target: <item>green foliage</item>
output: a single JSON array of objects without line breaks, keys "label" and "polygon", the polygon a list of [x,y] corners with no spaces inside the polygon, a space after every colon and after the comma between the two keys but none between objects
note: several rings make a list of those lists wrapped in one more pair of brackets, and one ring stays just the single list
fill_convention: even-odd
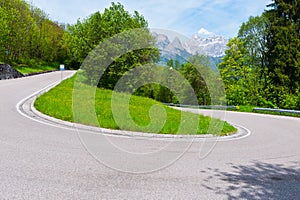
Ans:
[{"label": "green foliage", "polygon": [[205,56],[200,55],[198,56],[194,56],[190,58],[188,62],[182,66],[179,70],[183,76],[187,79],[194,91],[197,97],[198,102],[196,103],[199,105],[210,105],[211,103],[211,96],[207,83],[212,76],[211,76],[213,72],[211,68],[210,67],[210,62],[209,58]]},{"label": "green foliage", "polygon": [[166,64],[167,64],[167,66],[172,68],[175,69],[179,69],[182,67],[182,63],[181,65],[180,62],[177,60],[176,60],[170,59],[172,60],[168,60]]},{"label": "green foliage", "polygon": [[[271,91],[274,93],[274,100],[277,105],[285,107],[295,107],[294,97],[299,89],[300,85],[300,13],[299,0],[292,1],[282,0],[276,0],[269,6],[270,10],[266,13],[270,23],[267,34],[267,43],[266,45],[268,49],[266,57],[268,65],[268,70],[272,85]],[[300,109],[300,107],[296,108]]]},{"label": "green foliage", "polygon": [[237,111],[242,112],[253,112],[253,110],[254,106],[248,106],[250,105],[246,106],[238,106],[239,110],[238,108]]},{"label": "green foliage", "polygon": [[[71,59],[67,61],[67,64],[76,63],[78,68],[82,64],[90,52],[106,39],[110,38],[120,33],[135,29],[143,29],[147,30],[148,25],[143,16],[136,11],[132,14],[125,10],[123,5],[119,3],[113,3],[110,7],[105,9],[104,13],[96,12],[88,18],[82,21],[79,21],[74,25],[68,27],[68,32],[65,33],[64,38],[64,45],[69,51],[69,55]],[[110,72],[106,74],[106,79],[114,79],[110,74],[116,75],[118,79],[120,73],[127,70],[119,68],[130,68],[133,64],[137,64],[147,62],[153,58],[153,50],[152,53],[146,50],[138,50],[140,51],[131,52],[123,56],[117,60],[111,59],[115,62],[111,65]],[[99,85],[102,86],[111,88],[113,84],[111,80],[108,80],[107,84],[106,80]],[[153,37],[150,37],[150,33],[148,32],[143,35],[148,42],[153,42]],[[108,45],[115,45],[115,47],[107,48],[107,50],[114,51],[117,47],[113,41]],[[101,52],[108,54],[111,52]],[[108,55],[99,55],[103,57]]]},{"label": "green foliage", "polygon": [[0,0],[0,60],[6,63],[13,65],[23,64],[26,67],[32,63],[26,64],[31,60],[41,60],[49,63],[62,61],[64,53],[61,47],[60,43],[62,39],[64,31],[57,23],[50,21],[45,13],[41,10],[30,5],[25,0]]},{"label": "green foliage", "polygon": [[[164,66],[158,66],[153,64],[148,66],[150,70],[144,70],[137,74],[137,73],[133,74],[128,80],[134,80],[134,82],[147,82],[150,84],[146,84],[135,90],[133,94],[136,95],[151,98],[158,101],[165,103],[173,103],[177,104],[186,102],[185,95],[184,97],[183,91],[178,91],[183,88],[178,88],[182,83],[178,83],[178,75],[173,68],[168,68]],[[183,98],[180,97],[181,103],[177,97],[177,94]],[[127,87],[131,88],[131,85],[127,83]],[[156,82],[158,80],[161,82]]]},{"label": "green foliage", "polygon": [[[197,55],[190,58],[188,62],[184,64],[180,64],[172,59],[167,63],[168,67],[164,66],[160,67],[156,66],[155,71],[156,71],[155,75],[151,74],[146,71],[141,75],[137,76],[141,79],[146,80],[146,76],[150,80],[155,80],[155,77],[163,76],[162,80],[163,79],[167,79],[165,85],[157,84],[148,84],[136,90],[134,94],[137,95],[152,98],[158,101],[166,103],[182,104],[193,105],[222,105],[222,101],[215,101],[216,99],[220,100],[223,94],[222,92],[222,88],[218,88],[220,84],[215,72],[211,68],[211,62],[209,58],[205,56],[201,55]],[[166,85],[170,86],[180,86],[174,92],[169,88],[165,87]],[[176,96],[176,93],[181,95],[180,98]],[[181,78],[174,74],[180,74]],[[190,88],[194,91],[189,91],[188,88]],[[181,81],[183,78],[185,82]],[[197,101],[194,101],[196,97]],[[214,99],[214,102],[211,100]]]},{"label": "green foliage", "polygon": [[[152,49],[148,48],[150,49],[142,49],[131,51],[130,51],[119,57],[114,60],[108,67],[101,78],[99,83],[98,86],[101,87],[109,89],[113,89],[118,81],[126,72],[135,67],[138,67],[144,65],[153,61],[157,60],[159,53],[156,49]],[[153,42],[152,38],[147,31],[146,34],[143,38],[143,43],[148,40],[146,39],[147,35],[149,39],[149,43]]]},{"label": "green foliage", "polygon": [[[15,66],[22,71],[26,71],[34,65],[42,63],[42,65],[32,67],[32,69],[55,64],[65,63],[68,69],[78,69],[84,60],[91,51],[104,40],[122,32],[137,28],[142,28],[147,29],[147,23],[143,16],[136,12],[132,14],[126,11],[120,3],[112,3],[111,7],[106,9],[102,15],[98,11],[85,20],[79,21],[74,25],[69,25],[59,24],[50,20],[45,12],[29,4],[23,0],[0,0],[0,61]],[[133,65],[142,64],[152,59],[156,59],[158,52],[154,50],[146,50],[131,52],[114,62],[109,73],[106,78],[109,79],[115,79],[110,74],[119,76],[119,74]],[[111,87],[112,83],[106,80],[102,83],[107,87]],[[148,35],[145,39],[150,42],[154,38],[150,38],[149,30]]]},{"label": "green foliage", "polygon": [[228,44],[228,49],[222,63],[220,63],[219,68],[226,87],[227,98],[230,105],[253,105],[265,107],[278,107],[290,109],[300,109],[299,103],[300,59],[300,44],[299,0],[293,1],[276,0],[269,6],[271,9],[264,12],[261,16],[255,17],[250,17],[248,21],[242,24],[237,38],[233,38]]},{"label": "green foliage", "polygon": [[229,50],[226,50],[226,55],[223,60],[219,65],[219,69],[223,80],[226,87],[226,91],[227,99],[229,105],[247,105],[251,103],[249,97],[253,97],[252,94],[256,91],[252,91],[255,89],[253,85],[255,83],[251,75],[252,69],[249,63],[250,58],[247,54],[245,46],[243,42],[240,38],[234,38],[229,41],[228,46]]},{"label": "green foliage", "polygon": [[124,74],[126,72],[135,67],[141,66],[152,61],[157,61],[159,57],[159,53],[158,49],[154,48],[155,40],[147,28],[148,25],[145,19],[136,11],[132,14],[125,10],[123,5],[119,3],[113,3],[110,7],[104,10],[104,13],[97,12],[86,19],[82,21],[78,21],[77,24],[68,27],[68,32],[65,33],[63,46],[69,49],[69,57],[72,59],[67,61],[67,65],[76,64],[78,68],[81,64],[82,74],[84,77],[85,83],[92,85],[98,85],[98,87],[109,89],[113,89],[118,81]]},{"label": "green foliage", "polygon": [[243,23],[239,31],[238,36],[243,42],[245,47],[245,54],[249,57],[248,62],[252,69],[252,72],[256,78],[257,83],[256,87],[261,86],[266,89],[268,78],[266,63],[266,54],[267,50],[266,39],[267,35],[266,34],[268,30],[267,29],[270,23],[268,19],[265,14],[260,15],[262,16],[250,17],[246,23]]}]

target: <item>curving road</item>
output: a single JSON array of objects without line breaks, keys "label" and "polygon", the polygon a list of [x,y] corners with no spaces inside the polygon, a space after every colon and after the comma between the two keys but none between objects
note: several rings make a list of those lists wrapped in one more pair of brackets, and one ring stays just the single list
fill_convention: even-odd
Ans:
[{"label": "curving road", "polygon": [[[165,144],[174,144],[168,150],[168,156],[178,155],[181,145],[191,144],[190,148],[175,162],[169,166],[151,173],[139,174],[124,173],[103,165],[90,154],[87,147],[83,145],[76,129],[47,125],[22,116],[17,110],[16,105],[24,98],[60,80],[61,76],[60,71],[36,76],[13,80],[0,81],[0,199],[300,199],[300,119],[294,118],[230,112],[226,112],[226,121],[245,127],[251,131],[251,136],[238,139],[213,141],[197,139],[191,143],[188,139],[178,139],[142,138],[105,135],[123,150],[134,151],[143,150],[147,157],[147,151],[155,151],[161,149]],[[152,162],[146,163],[133,161],[124,166],[118,166],[125,169],[127,165],[138,169],[151,166]],[[114,158],[124,159],[116,152],[111,152],[104,148],[102,154],[108,158]],[[65,72],[64,76],[72,74],[74,72]],[[121,164],[116,161],[116,165]]]}]

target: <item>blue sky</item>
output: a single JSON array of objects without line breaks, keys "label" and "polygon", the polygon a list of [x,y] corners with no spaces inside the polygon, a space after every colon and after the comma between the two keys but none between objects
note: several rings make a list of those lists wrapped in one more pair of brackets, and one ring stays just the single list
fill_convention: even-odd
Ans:
[{"label": "blue sky", "polygon": [[[143,14],[146,19],[149,23],[150,28],[159,28],[172,30],[187,36],[190,36],[196,33],[202,28],[219,35],[222,35],[228,38],[235,37],[241,24],[241,23],[246,21],[251,16],[259,15],[266,9],[266,5],[270,3],[270,0],[143,0],[119,0],[119,2],[125,6],[126,10],[132,11],[136,10]],[[111,4],[111,0],[27,0],[44,11],[49,14],[49,17],[53,20],[72,24],[76,22],[78,18],[82,19],[97,11],[102,11]]]}]

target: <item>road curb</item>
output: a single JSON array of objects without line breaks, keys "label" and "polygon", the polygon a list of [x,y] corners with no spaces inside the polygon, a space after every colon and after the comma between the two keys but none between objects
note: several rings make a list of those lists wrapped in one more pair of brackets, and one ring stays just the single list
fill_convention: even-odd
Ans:
[{"label": "road curb", "polygon": [[[58,85],[61,82],[58,82],[47,87],[31,95],[19,102],[17,106],[17,110],[23,115],[35,121],[45,124],[61,128],[77,131],[83,131],[95,134],[102,134],[110,136],[115,136],[130,137],[141,138],[164,139],[177,139],[184,140],[182,139],[191,140],[200,140],[225,141],[241,139],[248,137],[251,133],[247,128],[237,125],[232,124],[238,129],[237,133],[227,136],[215,136],[211,134],[203,135],[178,135],[147,133],[129,131],[115,130],[89,126],[70,122],[61,120],[44,114],[39,111],[34,107],[34,103],[37,97],[48,91],[52,88]],[[65,77],[65,79],[69,78],[70,77]]]}]

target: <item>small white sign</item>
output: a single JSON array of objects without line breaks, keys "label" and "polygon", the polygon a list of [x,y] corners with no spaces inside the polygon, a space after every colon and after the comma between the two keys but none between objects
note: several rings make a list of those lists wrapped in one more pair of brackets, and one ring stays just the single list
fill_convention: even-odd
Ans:
[{"label": "small white sign", "polygon": [[65,66],[64,65],[60,65],[60,71],[64,71],[65,70]]}]

